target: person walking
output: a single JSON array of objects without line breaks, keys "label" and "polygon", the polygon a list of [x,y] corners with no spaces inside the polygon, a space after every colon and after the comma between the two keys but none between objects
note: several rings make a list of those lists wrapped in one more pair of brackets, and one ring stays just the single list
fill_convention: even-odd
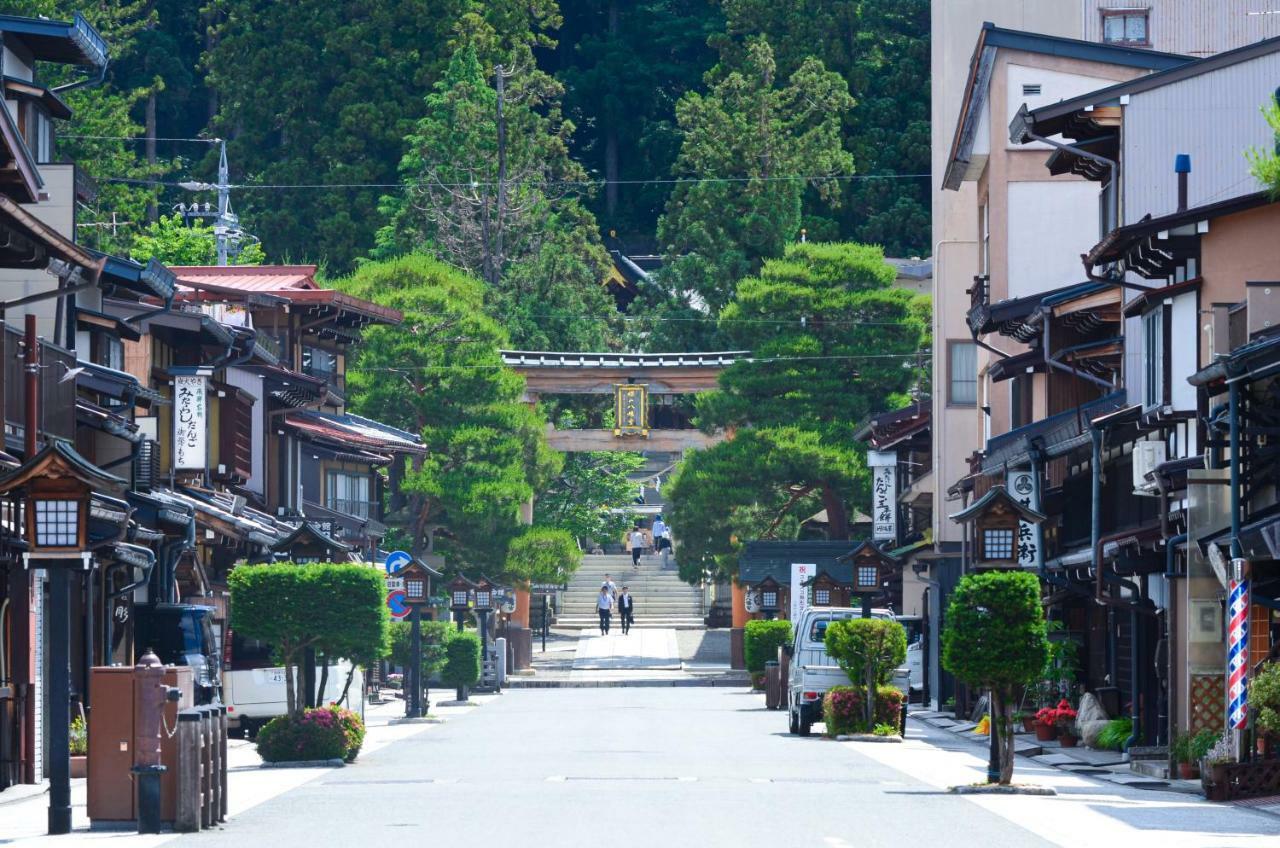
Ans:
[{"label": "person walking", "polygon": [[639,527],[635,527],[631,534],[631,550],[633,567],[638,568],[639,558],[644,549],[646,542],[645,536],[643,532]]},{"label": "person walking", "polygon": [[604,583],[602,584],[602,588],[606,589],[611,599],[616,601],[617,595],[617,588],[615,583],[611,578],[610,574],[606,573],[604,576]]},{"label": "person walking", "polygon": [[599,625],[601,635],[608,635],[610,627],[610,622],[614,601],[609,592],[607,586],[602,586],[597,601],[597,609],[599,617]]},{"label": "person walking", "polygon": [[652,529],[655,551],[659,552],[669,545],[669,529],[667,525],[663,520],[663,516],[659,515],[654,522]]},{"label": "person walking", "polygon": [[623,635],[627,635],[634,620],[633,612],[634,608],[634,599],[629,593],[629,589],[625,584],[617,600],[617,608],[620,616],[620,620]]}]

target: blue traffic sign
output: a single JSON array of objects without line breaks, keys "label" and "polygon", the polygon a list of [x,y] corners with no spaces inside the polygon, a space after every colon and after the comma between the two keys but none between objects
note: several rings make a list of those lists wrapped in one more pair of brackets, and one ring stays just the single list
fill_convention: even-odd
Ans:
[{"label": "blue traffic sign", "polygon": [[409,615],[411,608],[407,603],[405,590],[398,590],[389,591],[386,597],[386,603],[392,617],[396,619],[402,619]]},{"label": "blue traffic sign", "polygon": [[408,564],[412,561],[412,557],[406,552],[402,551],[395,551],[388,554],[384,562],[386,573],[391,574]]}]

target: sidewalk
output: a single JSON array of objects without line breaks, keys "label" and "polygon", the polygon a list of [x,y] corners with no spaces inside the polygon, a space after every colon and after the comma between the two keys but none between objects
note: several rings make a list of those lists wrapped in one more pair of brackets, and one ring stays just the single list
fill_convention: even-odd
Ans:
[{"label": "sidewalk", "polygon": [[[1111,751],[1092,750],[1082,745],[1064,749],[1058,741],[1037,741],[1034,736],[1019,729],[1015,737],[1015,753],[1041,765],[1131,788],[1158,790],[1202,796],[1200,780],[1159,779],[1132,771],[1127,754]],[[950,714],[915,708],[909,711],[908,717],[938,729],[983,748],[990,747],[989,736],[974,733],[975,723],[956,718]],[[1250,805],[1268,812],[1280,813],[1280,805],[1271,810],[1264,806]]]},{"label": "sidewalk", "polygon": [[[0,794],[0,844],[7,846],[47,846],[103,845],[126,840],[130,848],[153,848],[177,837],[175,833],[141,836],[131,830],[90,830],[86,807],[86,780],[72,780],[73,833],[65,836],[47,837],[48,785],[12,787]],[[234,817],[251,808],[331,772],[333,768],[263,768],[253,742],[233,738],[228,740],[228,822],[221,827],[234,828]],[[379,750],[406,738],[429,730],[435,725],[430,722],[398,723],[404,713],[404,702],[398,699],[380,705],[369,705],[366,711],[366,736],[357,762],[345,768],[359,768],[361,761]],[[430,715],[446,721],[468,714],[476,707],[450,705],[442,699],[453,694],[448,690],[432,691]],[[471,702],[480,706],[498,696],[493,695],[471,695]]]}]

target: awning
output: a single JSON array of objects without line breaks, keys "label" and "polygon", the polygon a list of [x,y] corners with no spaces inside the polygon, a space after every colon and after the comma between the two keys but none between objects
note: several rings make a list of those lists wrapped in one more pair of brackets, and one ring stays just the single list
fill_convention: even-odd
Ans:
[{"label": "awning", "polygon": [[293,429],[301,436],[339,447],[365,449],[379,453],[402,454],[423,454],[426,449],[417,435],[373,420],[350,414],[341,415],[300,409],[285,416],[284,425]]},{"label": "awning", "polygon": [[219,535],[255,544],[268,549],[296,529],[296,525],[277,521],[271,517],[243,505],[243,498],[223,492],[202,489],[198,495],[189,490],[155,489],[151,494],[154,498],[186,506],[193,509],[198,527],[204,527]]},{"label": "awning", "polygon": [[988,368],[988,376],[994,382],[1004,381],[1029,372],[1044,372],[1047,367],[1044,360],[1043,351],[1038,347],[1031,350],[1002,359],[995,360]]},{"label": "awning", "polygon": [[988,440],[981,467],[982,475],[1003,473],[1006,468],[1024,467],[1030,463],[1029,451],[1033,441],[1041,443],[1040,449],[1050,458],[1061,456],[1090,442],[1088,423],[1093,419],[1125,407],[1126,392],[1121,390],[1062,413],[1048,417],[992,438]]},{"label": "awning", "polygon": [[169,399],[157,391],[141,384],[137,378],[130,374],[83,360],[77,360],[77,367],[83,369],[76,377],[77,386],[121,401],[127,404],[148,407],[157,404],[169,404]]},{"label": "awning", "polygon": [[168,267],[153,258],[144,265],[131,260],[90,250],[90,253],[107,259],[103,272],[103,283],[126,289],[138,295],[155,297],[167,303],[173,298],[176,287],[176,277]]}]

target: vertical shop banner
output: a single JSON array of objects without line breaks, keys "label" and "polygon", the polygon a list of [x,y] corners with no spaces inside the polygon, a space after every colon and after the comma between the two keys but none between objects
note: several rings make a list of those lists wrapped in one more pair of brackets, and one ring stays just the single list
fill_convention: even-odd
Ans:
[{"label": "vertical shop banner", "polygon": [[790,618],[791,622],[797,622],[810,605],[808,598],[808,588],[804,584],[816,575],[816,564],[794,563],[791,566],[790,600]]},{"label": "vertical shop banner", "polygon": [[897,540],[897,488],[896,473],[897,455],[891,452],[868,451],[867,462],[872,471],[872,503],[873,539],[877,541],[886,540]]},{"label": "vertical shop banner", "polygon": [[204,470],[207,466],[207,414],[206,377],[199,375],[175,375],[173,416],[174,422],[174,470]]},{"label": "vertical shop banner", "polygon": [[[1020,568],[1029,569],[1037,569],[1041,566],[1043,558],[1040,526],[1020,520],[1018,529],[1017,546],[1017,560]],[[1018,470],[1008,472],[1008,492],[1021,504],[1033,510],[1040,511],[1039,485],[1038,476],[1034,470]]]}]

